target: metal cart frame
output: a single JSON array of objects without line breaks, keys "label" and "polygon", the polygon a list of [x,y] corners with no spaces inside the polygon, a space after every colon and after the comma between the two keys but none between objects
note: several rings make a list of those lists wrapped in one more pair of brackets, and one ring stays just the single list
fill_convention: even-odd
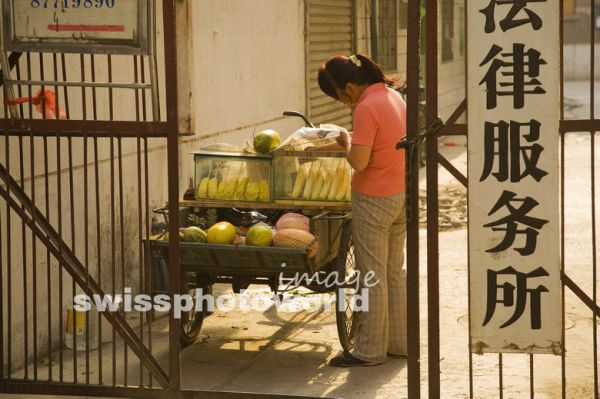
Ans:
[{"label": "metal cart frame", "polygon": [[[318,275],[318,279],[313,278],[308,285],[303,286],[317,293],[336,293],[336,321],[340,343],[345,350],[350,350],[353,346],[353,341],[356,330],[358,314],[352,310],[352,293],[354,286],[348,282],[355,274],[355,264],[352,240],[351,213],[348,208],[346,211],[323,212],[311,219],[311,224],[320,223],[322,232],[324,228],[333,233],[326,235],[327,245],[320,245],[319,251],[327,251],[318,262],[309,256],[309,251],[301,249],[268,247],[257,247],[242,245],[227,245],[180,242],[181,294],[188,294],[196,301],[196,289],[200,288],[203,293],[211,294],[213,283],[230,283],[235,294],[253,284],[268,285],[274,295],[282,295],[278,284],[292,282],[300,274],[308,274],[311,278]],[[190,311],[182,314],[180,340],[182,345],[186,346],[196,341],[204,320],[209,314],[206,308],[195,312],[195,305]],[[150,253],[158,253],[168,265],[168,242],[155,236],[147,240]],[[329,287],[326,283],[329,273],[336,273],[335,285]],[[194,207],[215,207],[213,202],[196,202]],[[164,207],[155,212],[164,214]],[[306,209],[318,210],[307,205]],[[261,204],[262,209],[269,204]]]}]

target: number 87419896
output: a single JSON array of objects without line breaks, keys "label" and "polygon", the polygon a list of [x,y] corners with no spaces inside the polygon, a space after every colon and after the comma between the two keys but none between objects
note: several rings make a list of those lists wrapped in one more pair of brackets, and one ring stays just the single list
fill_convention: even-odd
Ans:
[{"label": "number 87419896", "polygon": [[87,8],[100,8],[104,7],[109,8],[113,8],[116,0],[32,0],[30,4],[32,8],[46,8],[63,9],[84,7]]}]

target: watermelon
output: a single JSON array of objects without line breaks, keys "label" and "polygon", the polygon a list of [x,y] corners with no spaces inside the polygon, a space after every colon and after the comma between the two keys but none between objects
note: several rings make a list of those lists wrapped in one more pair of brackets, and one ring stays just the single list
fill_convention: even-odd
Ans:
[{"label": "watermelon", "polygon": [[205,231],[204,231],[200,228],[195,226],[191,226],[191,227],[186,228],[184,232],[184,237],[183,241],[189,242],[206,243],[207,239],[207,235]]},{"label": "watermelon", "polygon": [[258,223],[249,229],[248,233],[246,235],[246,245],[255,246],[271,246],[273,239],[273,233],[270,226],[266,224],[262,223]]}]

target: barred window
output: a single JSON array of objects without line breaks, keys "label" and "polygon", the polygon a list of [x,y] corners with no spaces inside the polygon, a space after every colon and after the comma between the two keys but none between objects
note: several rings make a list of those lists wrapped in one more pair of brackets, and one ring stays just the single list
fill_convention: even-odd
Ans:
[{"label": "barred window", "polygon": [[402,29],[407,29],[408,27],[408,17],[407,19],[408,11],[408,0],[400,0],[399,3],[399,28]]},{"label": "barred window", "polygon": [[371,0],[370,7],[370,16],[371,56],[377,62],[386,70],[397,70],[397,49],[398,9],[397,0]]},{"label": "barred window", "polygon": [[453,60],[454,56],[453,50],[454,28],[454,0],[443,0],[442,7],[442,61],[449,61]]}]

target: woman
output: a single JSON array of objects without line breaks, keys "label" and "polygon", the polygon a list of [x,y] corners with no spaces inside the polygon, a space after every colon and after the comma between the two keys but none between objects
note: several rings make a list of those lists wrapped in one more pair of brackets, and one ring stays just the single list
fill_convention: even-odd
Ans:
[{"label": "woman", "polygon": [[396,151],[396,144],[405,136],[406,124],[406,105],[400,95],[390,87],[394,81],[385,76],[380,66],[366,56],[358,54],[350,57],[336,56],[327,61],[319,70],[318,80],[321,90],[329,96],[354,109],[352,136],[342,131],[336,143],[311,148],[312,151],[346,151],[348,161],[354,170],[352,182],[352,230],[357,268],[363,278],[372,270],[379,282],[368,290],[369,307],[359,315],[355,346],[352,352],[345,352],[330,361],[330,365],[341,367],[377,365],[386,361],[387,356],[405,358],[407,353],[406,332],[406,279],[403,267],[405,230],[405,164],[404,151]]}]

